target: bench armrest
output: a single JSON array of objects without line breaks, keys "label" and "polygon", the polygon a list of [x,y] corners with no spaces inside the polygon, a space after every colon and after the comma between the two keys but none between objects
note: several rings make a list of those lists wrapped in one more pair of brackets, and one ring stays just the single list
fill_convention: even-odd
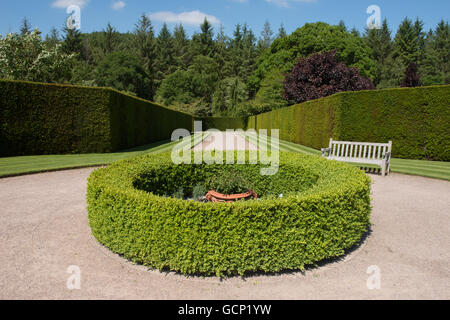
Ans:
[{"label": "bench armrest", "polygon": [[391,152],[387,152],[383,155],[383,159],[387,159],[385,160],[389,161],[391,156]]},{"label": "bench armrest", "polygon": [[321,150],[322,154],[322,158],[323,157],[329,156],[331,149],[329,148],[323,148]]}]

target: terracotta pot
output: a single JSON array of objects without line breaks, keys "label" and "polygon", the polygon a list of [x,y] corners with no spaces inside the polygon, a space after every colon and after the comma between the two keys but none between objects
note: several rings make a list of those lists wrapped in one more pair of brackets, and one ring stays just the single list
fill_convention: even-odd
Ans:
[{"label": "terracotta pot", "polygon": [[251,190],[245,193],[239,194],[229,195],[225,195],[217,192],[213,190],[212,190],[207,193],[206,198],[208,201],[213,202],[225,202],[229,203],[234,202],[240,200],[246,200],[252,198],[252,197],[257,200],[258,196],[253,190]]}]

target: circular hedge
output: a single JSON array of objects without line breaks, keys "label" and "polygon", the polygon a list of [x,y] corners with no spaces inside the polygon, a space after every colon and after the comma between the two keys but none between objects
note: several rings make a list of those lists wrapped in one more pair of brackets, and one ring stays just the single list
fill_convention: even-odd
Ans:
[{"label": "circular hedge", "polygon": [[[173,165],[170,154],[148,155],[117,162],[108,167],[95,170],[89,178],[87,196],[89,221],[93,234],[99,242],[134,262],[160,269],[171,270],[186,274],[231,275],[257,271],[274,272],[285,270],[297,270],[324,259],[342,255],[346,249],[359,242],[369,223],[370,215],[370,179],[361,171],[344,163],[330,161],[314,156],[281,152],[279,172],[272,176],[261,176],[259,170],[265,165]],[[174,198],[170,196],[181,189],[184,196],[189,196],[197,185],[202,185],[206,190],[227,191],[239,191],[246,188],[255,190],[261,199],[231,203],[205,203]]]}]

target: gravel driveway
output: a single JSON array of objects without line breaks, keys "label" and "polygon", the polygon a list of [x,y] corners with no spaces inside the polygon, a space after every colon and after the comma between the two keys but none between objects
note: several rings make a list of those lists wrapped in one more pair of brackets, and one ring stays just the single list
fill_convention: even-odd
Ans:
[{"label": "gravel driveway", "polygon": [[[171,273],[162,273],[129,263],[98,244],[91,234],[88,224],[85,198],[86,180],[93,169],[80,169],[0,179],[0,258],[1,270],[0,277],[0,299],[253,299],[450,299],[450,182],[397,174],[387,177],[373,176],[373,198],[372,231],[361,245],[339,261],[331,262],[305,272],[286,273],[277,275],[259,275],[243,278],[238,277],[227,279],[187,277]],[[67,268],[72,265],[80,266],[81,274],[81,290],[68,290],[66,284],[68,277]],[[381,277],[381,289],[368,290],[366,283],[368,267],[374,265],[379,268]]]}]

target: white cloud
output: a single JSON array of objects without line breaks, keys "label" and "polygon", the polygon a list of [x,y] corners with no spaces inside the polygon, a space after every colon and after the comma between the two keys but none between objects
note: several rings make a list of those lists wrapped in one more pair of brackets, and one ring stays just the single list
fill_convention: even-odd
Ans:
[{"label": "white cloud", "polygon": [[114,10],[119,10],[123,9],[126,5],[127,4],[123,1],[115,1],[114,3],[113,1],[112,8]]},{"label": "white cloud", "polygon": [[266,2],[275,4],[276,5],[283,7],[287,7],[291,6],[289,4],[290,2],[294,2],[301,3],[299,2],[306,3],[312,3],[320,1],[318,0],[266,0]]},{"label": "white cloud", "polygon": [[220,24],[220,20],[214,16],[203,13],[197,10],[193,11],[180,13],[179,14],[168,11],[163,11],[150,14],[150,19],[170,23],[179,23],[191,25],[198,25],[204,22],[205,17],[210,23],[215,24]]},{"label": "white cloud", "polygon": [[52,7],[58,8],[62,8],[66,9],[67,8],[71,5],[76,5],[80,7],[81,8],[85,7],[89,1],[90,0],[57,0],[52,3]]}]

